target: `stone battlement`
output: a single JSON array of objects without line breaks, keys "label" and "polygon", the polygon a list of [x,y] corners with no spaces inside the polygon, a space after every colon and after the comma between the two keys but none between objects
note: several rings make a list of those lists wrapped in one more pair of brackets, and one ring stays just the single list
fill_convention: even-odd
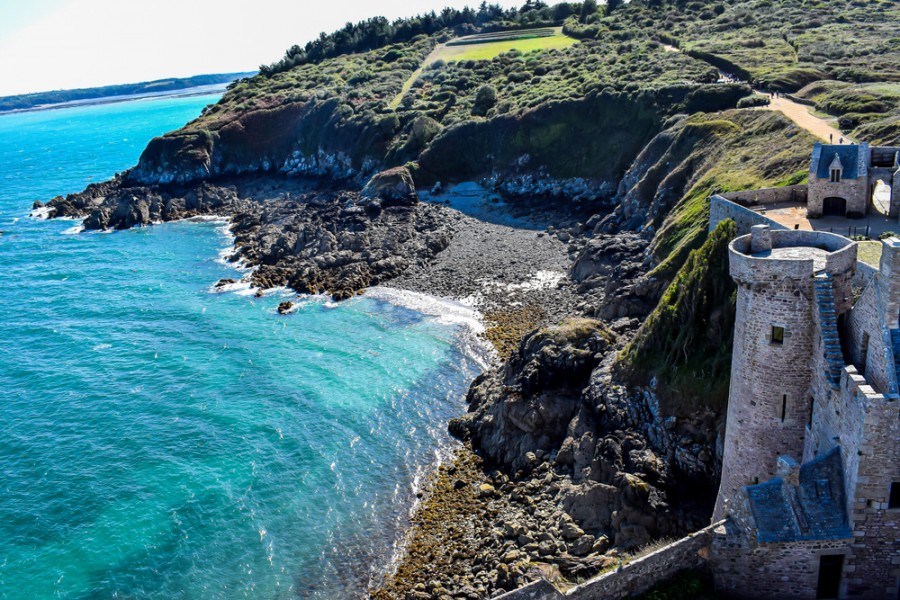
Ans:
[{"label": "stone battlement", "polygon": [[713,544],[713,569],[718,589],[740,599],[782,595],[800,598],[897,598],[900,573],[900,413],[900,328],[900,239],[884,240],[879,269],[855,280],[858,244],[844,237],[824,232],[773,229],[758,223],[729,246],[730,272],[738,286],[732,367],[720,490],[713,519],[729,518],[724,535]]},{"label": "stone battlement", "polygon": [[833,276],[845,274],[855,269],[857,257],[857,244],[842,236],[825,232],[793,230],[771,230],[765,225],[756,225],[751,228],[751,233],[737,238],[730,245],[730,270],[732,277],[740,283],[753,283],[773,277],[799,279],[812,277],[815,273],[824,270]]}]

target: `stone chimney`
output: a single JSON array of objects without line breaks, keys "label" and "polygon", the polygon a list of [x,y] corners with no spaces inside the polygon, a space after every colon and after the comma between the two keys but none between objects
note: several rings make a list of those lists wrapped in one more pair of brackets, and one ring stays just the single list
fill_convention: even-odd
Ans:
[{"label": "stone chimney", "polygon": [[755,254],[772,250],[772,245],[771,232],[768,225],[759,224],[751,227],[750,253]]},{"label": "stone chimney", "polygon": [[785,483],[795,487],[799,485],[800,465],[796,460],[789,456],[779,456],[776,463],[776,477],[780,477]]}]

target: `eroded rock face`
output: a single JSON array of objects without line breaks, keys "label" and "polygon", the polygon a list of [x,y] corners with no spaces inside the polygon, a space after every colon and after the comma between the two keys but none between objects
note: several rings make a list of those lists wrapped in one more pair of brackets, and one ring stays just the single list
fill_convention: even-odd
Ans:
[{"label": "eroded rock face", "polygon": [[523,340],[518,351],[502,368],[484,373],[473,382],[467,397],[470,412],[462,418],[451,422],[451,432],[472,442],[474,448],[482,452],[491,460],[513,471],[522,470],[530,465],[529,453],[549,452],[558,448],[580,403],[580,392],[603,353],[611,347],[612,336],[599,322],[586,319],[571,319],[559,326],[534,331]]},{"label": "eroded rock face", "polygon": [[[710,481],[715,475],[714,459],[704,466],[683,458],[694,453],[694,446],[655,409],[652,401],[611,383],[609,368],[615,356],[615,336],[598,321],[582,319],[531,333],[523,341],[517,354],[501,367],[483,374],[473,383],[468,396],[469,413],[451,422],[451,433],[469,441],[474,450],[516,480],[526,479],[544,464],[560,477],[558,500],[573,526],[564,528],[574,540],[588,538],[567,550],[572,554],[595,554],[594,541],[604,538],[621,548],[632,548],[664,536],[681,534],[701,526],[708,517],[707,498],[685,499],[680,481]],[[714,424],[711,432],[697,447],[695,456],[701,454],[700,445],[715,445]]]},{"label": "eroded rock face", "polygon": [[123,184],[121,177],[108,182],[88,186],[83,192],[55,198],[48,203],[51,217],[84,217],[84,228],[93,230],[112,229],[123,229],[160,222],[206,215],[219,215],[226,216],[247,210],[253,202],[249,198],[241,196],[235,186],[202,183],[192,187],[167,189],[156,186],[147,187],[141,186],[132,187]]},{"label": "eroded rock face", "polygon": [[649,313],[655,306],[666,282],[647,276],[649,266],[646,254],[648,242],[641,234],[627,232],[613,234],[596,233],[580,250],[569,275],[578,285],[579,294],[592,299],[592,304],[597,307],[596,316],[609,321],[625,317],[641,317]]},{"label": "eroded rock face", "polygon": [[370,286],[377,285],[401,274],[412,264],[429,261],[449,244],[453,231],[448,219],[440,217],[444,208],[435,205],[389,206],[373,210],[371,201],[356,194],[344,192],[337,194],[309,194],[301,204],[263,204],[235,219],[233,230],[238,248],[235,257],[257,266],[252,278],[255,285],[264,288],[285,285],[301,293],[329,293],[336,299],[346,299]]}]

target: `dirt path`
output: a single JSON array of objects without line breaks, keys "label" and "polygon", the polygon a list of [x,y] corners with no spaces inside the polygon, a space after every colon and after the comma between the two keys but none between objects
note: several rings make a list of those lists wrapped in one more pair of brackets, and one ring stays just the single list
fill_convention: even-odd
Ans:
[{"label": "dirt path", "polygon": [[[761,110],[772,110],[781,112],[798,125],[823,141],[831,143],[839,143],[842,137],[844,142],[848,143],[856,141],[835,127],[835,119],[826,119],[813,115],[810,111],[808,106],[795,102],[783,96],[775,98],[770,98],[770,104]],[[682,52],[679,48],[666,44],[662,44],[663,49],[668,52]],[[756,91],[763,95],[768,95],[767,92]]]},{"label": "dirt path", "polygon": [[776,98],[772,98],[769,105],[762,109],[780,111],[798,125],[825,142],[836,143],[842,138],[845,143],[855,141],[835,127],[835,119],[826,119],[813,115],[810,111],[810,107],[793,101],[783,96],[779,96]]},{"label": "dirt path", "polygon": [[420,67],[413,72],[403,85],[400,92],[392,100],[389,104],[389,107],[394,110],[398,108],[404,96],[411,88],[413,84],[423,72],[424,68],[436,61],[444,49],[445,44],[438,44],[425,59]]}]

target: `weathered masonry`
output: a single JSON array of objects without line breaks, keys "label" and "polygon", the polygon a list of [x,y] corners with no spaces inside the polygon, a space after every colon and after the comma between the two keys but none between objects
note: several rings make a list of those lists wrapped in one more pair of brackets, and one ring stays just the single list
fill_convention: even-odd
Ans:
[{"label": "weathered masonry", "polygon": [[712,538],[711,564],[719,591],[733,597],[852,598],[897,598],[900,591],[900,397],[897,390],[900,361],[900,238],[885,240],[880,268],[858,289],[852,288],[856,269],[856,244],[843,237],[822,232],[774,231],[761,224],[730,244],[731,275],[738,284],[736,325],[721,485],[713,519],[725,519]]},{"label": "weathered masonry", "polygon": [[809,217],[832,216],[861,217],[868,213],[874,202],[877,186],[883,186],[887,197],[886,213],[893,217],[900,215],[900,165],[898,161],[898,147],[870,146],[866,143],[847,145],[831,145],[816,143],[813,150],[809,174],[807,209]]}]

